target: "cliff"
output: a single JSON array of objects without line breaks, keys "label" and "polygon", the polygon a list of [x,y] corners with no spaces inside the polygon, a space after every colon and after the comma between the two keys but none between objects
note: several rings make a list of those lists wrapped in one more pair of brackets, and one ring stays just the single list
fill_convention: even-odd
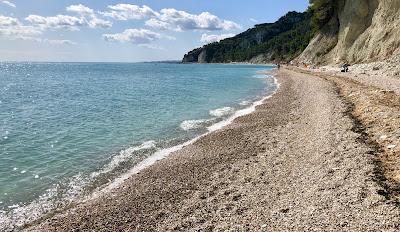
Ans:
[{"label": "cliff", "polygon": [[312,30],[310,25],[311,15],[307,13],[290,12],[274,23],[268,23],[256,25],[255,27],[233,37],[195,49],[184,56],[183,62],[215,63],[234,62],[251,62],[258,63],[290,60],[299,55],[306,47],[313,36]]},{"label": "cliff", "polygon": [[365,63],[386,60],[400,53],[400,0],[334,0],[334,11],[333,16],[310,43],[301,55],[296,60],[300,62],[322,64],[335,64],[344,62],[353,63]]},{"label": "cliff", "polygon": [[[311,10],[304,13],[290,12],[275,23],[260,24],[234,37],[230,38],[195,49],[184,56],[182,62],[198,62],[202,63],[223,62],[242,62],[263,63],[294,60],[300,63],[304,63],[321,65],[330,64],[349,63],[353,64],[360,63],[367,63],[383,61],[396,61],[400,56],[400,0],[312,0],[312,2],[319,2],[322,7],[321,11],[325,18],[321,21],[320,16]],[[318,31],[312,23],[313,19],[320,23]],[[323,8],[329,6],[328,10]]]}]

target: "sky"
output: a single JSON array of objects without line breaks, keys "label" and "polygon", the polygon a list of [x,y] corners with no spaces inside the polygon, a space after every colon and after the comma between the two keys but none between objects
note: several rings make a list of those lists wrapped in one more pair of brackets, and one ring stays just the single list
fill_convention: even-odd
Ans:
[{"label": "sky", "polygon": [[10,61],[99,62],[133,62],[167,60],[179,60],[189,51],[210,42],[233,36],[250,28],[257,24],[275,21],[289,11],[304,11],[308,5],[308,0],[182,0],[44,0],[0,0],[0,61]]}]

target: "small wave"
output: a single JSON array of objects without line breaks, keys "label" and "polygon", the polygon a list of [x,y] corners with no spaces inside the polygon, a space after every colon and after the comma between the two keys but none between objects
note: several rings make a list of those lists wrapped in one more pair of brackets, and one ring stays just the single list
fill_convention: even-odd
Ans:
[{"label": "small wave", "polygon": [[110,162],[101,170],[96,172],[93,172],[91,175],[92,179],[102,174],[108,173],[112,171],[122,163],[126,161],[130,158],[131,158],[133,153],[142,150],[148,149],[155,148],[156,144],[156,142],[152,140],[151,141],[147,141],[138,146],[131,147],[127,149],[120,151],[118,155],[114,156]]},{"label": "small wave", "polygon": [[270,72],[272,71],[270,70],[261,70],[256,72],[258,73],[252,77],[256,78],[265,79],[274,78],[274,74]]},{"label": "small wave", "polygon": [[272,77],[274,81],[275,89],[271,94],[266,96],[260,100],[254,102],[248,107],[244,109],[236,111],[234,114],[227,119],[212,125],[208,127],[208,131],[211,132],[218,130],[229,124],[233,122],[233,120],[237,118],[251,113],[255,111],[257,106],[262,105],[264,101],[270,98],[277,92],[280,87],[280,84],[274,76],[272,74],[271,78]]},{"label": "small wave", "polygon": [[179,150],[193,143],[202,137],[208,133],[201,135],[181,144],[176,145],[172,147],[162,149],[157,151],[152,155],[148,157],[139,163],[135,165],[132,169],[127,172],[119,177],[113,180],[109,185],[104,188],[99,190],[99,191],[93,193],[91,197],[87,199],[93,199],[99,196],[104,193],[108,192],[113,189],[119,186],[126,180],[133,175],[138,173],[144,169],[152,165],[156,162],[165,158],[170,154]]},{"label": "small wave", "polygon": [[213,110],[210,110],[210,115],[218,117],[222,117],[233,113],[234,112],[234,108],[230,107],[224,107],[222,108],[217,109]]},{"label": "small wave", "polygon": [[252,77],[256,78],[261,79],[268,79],[273,77],[272,74],[264,73],[262,74],[255,75]]},{"label": "small wave", "polygon": [[186,120],[184,121],[180,124],[180,128],[186,131],[187,131],[200,128],[204,126],[205,122],[206,123],[211,121],[206,119],[201,119],[199,120]]},{"label": "small wave", "polygon": [[252,102],[248,100],[245,100],[241,102],[240,101],[239,105],[244,106],[246,106],[252,104]]},{"label": "small wave", "polygon": [[261,79],[265,79],[266,77],[266,75],[264,74],[260,74],[252,76],[255,78]]},{"label": "small wave", "polygon": [[[61,208],[68,204],[68,202],[72,202],[78,200],[82,197],[84,197],[84,188],[99,175],[108,173],[112,171],[116,168],[123,162],[128,160],[132,157],[133,153],[142,150],[155,148],[156,142],[152,140],[151,141],[147,141],[138,146],[131,147],[121,151],[111,159],[111,160],[102,170],[92,173],[89,177],[78,174],[74,176],[66,183],[53,185],[54,187],[46,190],[46,192],[33,202],[26,204],[16,204],[8,206],[9,212],[3,211],[0,208],[0,228],[7,228],[12,229],[38,219],[47,213],[57,208]],[[40,178],[39,175],[35,175],[35,178]],[[17,168],[12,169],[17,171]]]}]

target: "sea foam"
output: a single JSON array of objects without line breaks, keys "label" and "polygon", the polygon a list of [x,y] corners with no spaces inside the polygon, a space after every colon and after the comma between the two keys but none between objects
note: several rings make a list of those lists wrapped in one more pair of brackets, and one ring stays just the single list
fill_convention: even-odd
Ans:
[{"label": "sea foam", "polygon": [[196,129],[201,128],[203,123],[207,121],[208,120],[204,120],[200,119],[201,120],[187,120],[183,121],[180,125],[180,128],[186,131]]},{"label": "sea foam", "polygon": [[206,126],[211,124],[217,118],[210,118],[212,119],[208,119],[190,120],[186,120],[181,123],[180,126],[181,129],[187,131],[201,128],[206,127]]},{"label": "sea foam", "polygon": [[233,113],[234,112],[234,108],[230,107],[222,107],[224,108],[219,108],[214,110],[210,110],[209,114],[216,117],[222,117]]},{"label": "sea foam", "polygon": [[114,156],[108,164],[99,171],[91,173],[91,177],[94,178],[102,174],[108,173],[112,171],[116,168],[122,163],[128,160],[132,157],[134,153],[138,151],[143,150],[154,148],[156,147],[156,142],[152,140],[151,141],[147,141],[142,143],[141,145],[137,146],[130,147],[126,149],[119,152],[119,154]]},{"label": "sea foam", "polygon": [[252,102],[248,100],[245,100],[241,102],[240,101],[239,105],[244,106],[246,106],[252,104]]}]

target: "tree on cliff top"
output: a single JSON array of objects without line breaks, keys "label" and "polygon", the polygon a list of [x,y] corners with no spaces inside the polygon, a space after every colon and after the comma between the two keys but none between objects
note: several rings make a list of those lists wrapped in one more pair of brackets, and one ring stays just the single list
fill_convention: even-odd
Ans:
[{"label": "tree on cliff top", "polygon": [[318,30],[322,29],[323,26],[327,24],[332,17],[334,13],[334,8],[335,0],[309,0],[310,4],[309,11],[313,16],[312,17],[312,26],[314,30]]}]

